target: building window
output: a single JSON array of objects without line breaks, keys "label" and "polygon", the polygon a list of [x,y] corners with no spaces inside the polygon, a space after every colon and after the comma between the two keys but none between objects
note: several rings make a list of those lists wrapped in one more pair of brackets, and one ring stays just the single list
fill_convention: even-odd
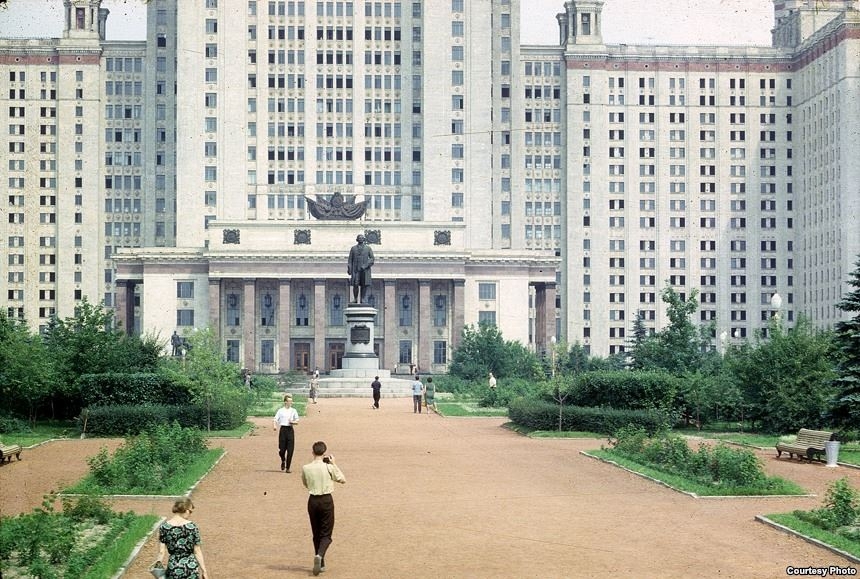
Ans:
[{"label": "building window", "polygon": [[194,309],[178,309],[177,312],[177,320],[176,325],[181,327],[194,326]]},{"label": "building window", "polygon": [[240,344],[239,340],[228,339],[226,342],[226,359],[228,362],[239,363],[239,354]]},{"label": "building window", "polygon": [[399,303],[399,326],[412,326],[412,319],[411,298],[407,293],[401,296]]},{"label": "building window", "polygon": [[496,311],[480,311],[478,314],[478,321],[479,325],[487,325],[496,326]]},{"label": "building window", "polygon": [[181,281],[177,283],[177,298],[182,299],[194,299],[194,281]]},{"label": "building window", "polygon": [[401,340],[399,343],[399,363],[404,364],[412,364],[412,342],[409,340]]},{"label": "building window", "polygon": [[447,295],[435,295],[434,302],[434,326],[443,327],[447,325]]},{"label": "building window", "polygon": [[266,364],[274,364],[274,340],[261,340],[261,363]]},{"label": "building window", "polygon": [[227,294],[226,299],[226,319],[225,321],[227,326],[240,326],[240,309],[239,311],[240,298],[238,294],[232,292]]},{"label": "building window", "polygon": [[330,320],[330,325],[335,326],[340,326],[344,325],[343,306],[343,297],[339,294],[334,294],[331,299]]},{"label": "building window", "polygon": [[438,340],[433,342],[433,364],[447,364],[447,341]]},{"label": "building window", "polygon": [[496,283],[485,283],[479,283],[478,287],[480,300],[496,300]]},{"label": "building window", "polygon": [[308,301],[306,296],[302,291],[296,299],[296,321],[295,326],[309,326]]},{"label": "building window", "polygon": [[261,298],[260,310],[261,312],[261,326],[275,326],[275,308],[273,295],[268,291],[263,294]]}]

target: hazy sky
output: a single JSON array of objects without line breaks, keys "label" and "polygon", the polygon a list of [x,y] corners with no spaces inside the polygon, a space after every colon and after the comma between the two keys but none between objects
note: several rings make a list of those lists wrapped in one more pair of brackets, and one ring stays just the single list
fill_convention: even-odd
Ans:
[{"label": "hazy sky", "polygon": [[[773,25],[773,0],[605,0],[603,12],[603,38],[607,44],[741,44],[770,45],[770,30]],[[0,37],[59,37],[62,30],[63,0],[7,0],[8,8],[0,8]],[[564,0],[521,0],[522,14],[522,43],[527,44],[556,44],[558,40],[558,28],[555,15],[563,10]],[[111,10],[108,22],[108,39],[143,39],[145,22],[143,0],[104,0],[102,6]],[[449,0],[424,0],[428,2],[446,2]],[[313,5],[314,0],[306,0],[308,5]],[[234,3],[244,0],[227,0]]]}]

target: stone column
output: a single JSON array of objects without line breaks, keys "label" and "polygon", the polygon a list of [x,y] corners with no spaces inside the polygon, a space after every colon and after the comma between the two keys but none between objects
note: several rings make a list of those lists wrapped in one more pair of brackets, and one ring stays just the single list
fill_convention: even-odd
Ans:
[{"label": "stone column", "polygon": [[209,309],[208,316],[209,324],[213,331],[216,343],[220,344],[221,334],[221,280],[217,278],[210,278],[208,287],[209,295]]},{"label": "stone column", "polygon": [[243,310],[243,321],[244,367],[253,372],[256,371],[256,293],[255,288],[256,284],[254,279],[244,279]]},{"label": "stone column", "polygon": [[452,335],[451,351],[457,348],[460,342],[463,329],[465,325],[465,313],[464,294],[465,280],[461,279],[456,279],[452,281],[453,288],[452,309],[452,318],[451,337]]},{"label": "stone column", "polygon": [[128,295],[128,288],[129,284],[128,280],[118,280],[115,281],[116,294],[115,311],[114,318],[117,326],[127,335],[130,335],[128,320],[128,304],[129,300]]},{"label": "stone column", "polygon": [[432,324],[433,306],[431,295],[431,280],[420,280],[419,285],[417,310],[418,336],[418,355],[416,359],[422,372],[430,372],[432,361]]},{"label": "stone column", "polygon": [[399,362],[399,343],[397,333],[397,314],[396,291],[396,282],[392,279],[384,279],[384,291],[382,309],[383,315],[384,341],[383,358],[381,362],[384,368],[394,369]]},{"label": "stone column", "polygon": [[534,306],[535,314],[533,342],[534,340],[535,351],[539,354],[547,349],[547,342],[544,335],[546,326],[546,297],[545,284],[536,282],[533,286],[535,290]]},{"label": "stone column", "polygon": [[292,321],[291,314],[292,303],[291,300],[291,282],[287,279],[279,279],[279,286],[278,311],[278,366],[280,371],[285,372],[289,370],[292,366],[290,342],[290,330]]},{"label": "stone column", "polygon": [[314,323],[314,353],[313,351],[314,366],[318,368],[322,371],[326,368],[326,333],[327,321],[326,316],[327,312],[326,279],[314,279],[314,286],[313,317]]},{"label": "stone column", "polygon": [[556,284],[553,282],[548,282],[545,288],[545,314],[544,339],[549,346],[552,336],[555,336],[557,341],[561,341],[561,336],[556,336]]}]

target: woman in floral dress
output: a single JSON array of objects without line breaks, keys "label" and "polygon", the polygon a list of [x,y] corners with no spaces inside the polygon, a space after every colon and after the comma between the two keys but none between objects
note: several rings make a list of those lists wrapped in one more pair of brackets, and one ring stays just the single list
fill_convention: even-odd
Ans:
[{"label": "woman in floral dress", "polygon": [[210,576],[206,570],[202,551],[200,545],[201,541],[199,529],[196,524],[186,518],[193,512],[194,506],[190,499],[184,498],[176,501],[172,510],[174,516],[161,524],[159,528],[159,537],[160,545],[158,562],[163,561],[165,554],[169,554],[165,575],[166,579],[206,579]]}]

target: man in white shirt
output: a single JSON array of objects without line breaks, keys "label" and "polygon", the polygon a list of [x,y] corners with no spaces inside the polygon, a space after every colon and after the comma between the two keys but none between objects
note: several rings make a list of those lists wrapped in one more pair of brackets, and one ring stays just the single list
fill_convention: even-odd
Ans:
[{"label": "man in white shirt", "polygon": [[292,395],[286,394],[283,399],[284,406],[278,410],[273,420],[273,430],[278,430],[279,442],[279,455],[281,459],[281,470],[287,473],[291,472],[290,467],[294,451],[295,443],[294,431],[293,426],[299,422],[299,416],[296,410],[292,406]]},{"label": "man in white shirt", "polygon": [[302,473],[303,484],[309,490],[308,513],[312,531],[315,553],[313,565],[313,575],[316,576],[325,569],[325,555],[332,541],[331,537],[335,521],[335,513],[332,495],[335,482],[343,484],[347,481],[343,474],[336,465],[332,455],[326,455],[327,447],[323,441],[319,441],[313,444],[313,461],[303,466]]},{"label": "man in white shirt", "polygon": [[424,384],[420,381],[420,377],[416,374],[412,383],[413,403],[413,412],[421,413],[422,404],[422,400],[425,390]]}]

